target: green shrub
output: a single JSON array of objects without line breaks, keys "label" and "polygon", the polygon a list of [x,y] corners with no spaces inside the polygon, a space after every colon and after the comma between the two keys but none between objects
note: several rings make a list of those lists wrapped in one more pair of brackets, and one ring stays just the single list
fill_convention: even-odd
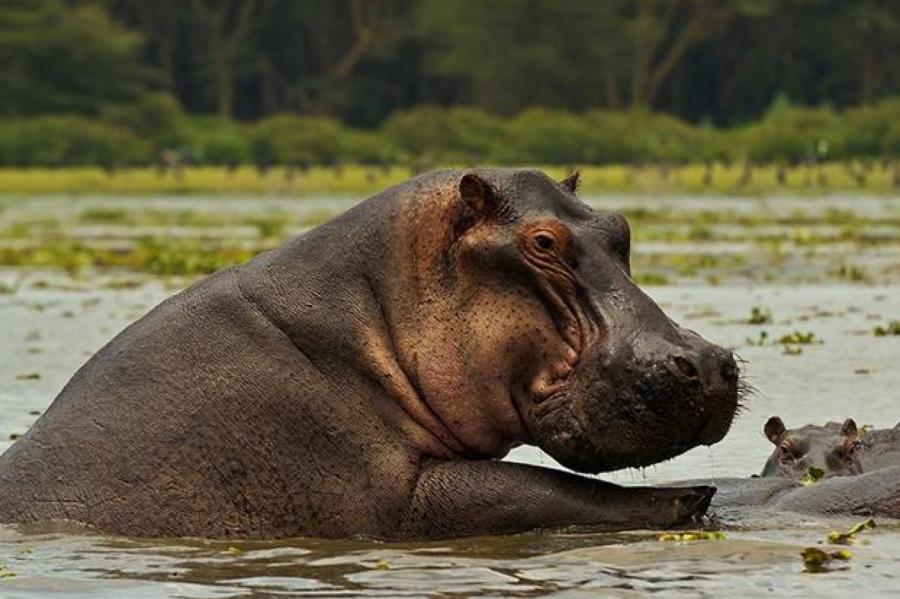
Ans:
[{"label": "green shrub", "polygon": [[670,116],[637,109],[623,112],[597,110],[587,113],[584,118],[585,124],[592,131],[590,148],[584,160],[591,164],[614,163],[634,163],[659,162],[678,163],[721,158],[723,154],[718,132],[706,127],[697,127]]},{"label": "green shrub", "polygon": [[0,124],[0,161],[5,166],[70,166],[95,165],[111,167],[151,162],[153,153],[151,144],[125,130],[82,117],[68,116],[44,116],[40,117],[8,120]]},{"label": "green shrub", "polygon": [[131,104],[106,105],[99,120],[73,116],[49,116],[15,119],[0,123],[0,164],[9,166],[124,165],[156,161],[163,149],[186,149],[199,164],[230,165],[252,162],[259,165],[326,166],[347,163],[382,165],[405,162],[421,169],[436,164],[471,164],[489,162],[512,164],[628,164],[705,162],[723,160],[794,164],[810,160],[868,159],[900,156],[900,98],[883,100],[870,106],[852,108],[839,113],[827,108],[796,108],[779,98],[761,121],[730,130],[718,130],[706,125],[693,125],[673,117],[644,110],[615,111],[592,110],[582,114],[537,108],[527,110],[511,118],[494,116],[473,108],[420,107],[394,114],[378,131],[353,130],[330,118],[280,114],[249,125],[217,117],[186,116],[170,95],[150,94]]},{"label": "green shrub", "polygon": [[133,133],[137,136],[152,143],[157,151],[180,146],[186,143],[185,129],[186,118],[178,103],[172,96],[165,94],[150,94],[142,97],[133,103],[107,105],[101,111],[101,119],[105,122]]},{"label": "green shrub", "polygon": [[593,110],[586,113],[583,118],[583,127],[587,129],[590,135],[590,139],[583,161],[592,164],[629,163],[637,161],[639,157],[639,145],[636,141],[636,132],[630,129],[629,118],[625,113],[605,110]]},{"label": "green shrub", "polygon": [[341,161],[341,148],[344,129],[340,123],[333,119],[321,117],[305,117],[287,114],[281,114],[260,121],[252,130],[250,144],[252,159],[258,164],[279,164],[301,166],[318,165],[332,165]]},{"label": "green shrub", "polygon": [[730,133],[734,159],[745,158],[756,163],[775,162],[785,162],[794,164],[809,160],[820,161],[846,157],[846,147],[841,131],[841,118],[830,108],[815,108],[793,107],[782,101],[777,101],[761,121]]},{"label": "green shrub", "polygon": [[182,134],[184,144],[190,149],[192,157],[198,164],[221,165],[235,165],[249,162],[251,158],[251,142],[247,130],[237,122],[219,117],[193,117],[187,121]]},{"label": "green shrub", "polygon": [[591,141],[591,131],[580,117],[570,113],[540,109],[530,109],[519,114],[507,123],[505,138],[495,145],[492,158],[501,163],[562,164],[571,164],[583,161],[589,150]]},{"label": "green shrub", "polygon": [[386,165],[396,163],[400,156],[400,150],[383,134],[378,132],[364,131],[347,131],[341,141],[341,152],[342,160],[346,162],[367,165]]},{"label": "green shrub", "polygon": [[502,140],[504,135],[503,120],[474,108],[458,107],[446,109],[426,106],[394,114],[385,124],[384,131],[390,141],[409,159],[424,158],[428,161],[461,162],[465,163],[483,161]]},{"label": "green shrub", "polygon": [[881,147],[881,153],[886,156],[896,157],[900,157],[900,121],[894,121],[886,128]]},{"label": "green shrub", "polygon": [[854,133],[858,130],[865,132],[859,136],[870,141],[868,147],[853,146],[859,153],[873,157],[889,156],[894,157],[900,157],[900,98],[892,98],[880,102],[869,107],[863,107],[849,111],[848,128]]}]

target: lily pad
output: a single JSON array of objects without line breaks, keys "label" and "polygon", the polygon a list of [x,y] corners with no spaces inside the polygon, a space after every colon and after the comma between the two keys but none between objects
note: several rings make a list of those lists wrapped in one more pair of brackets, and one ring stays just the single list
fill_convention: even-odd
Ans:
[{"label": "lily pad", "polygon": [[820,480],[825,474],[824,470],[814,467],[810,467],[807,473],[801,481],[804,486],[809,486],[814,484]]}]

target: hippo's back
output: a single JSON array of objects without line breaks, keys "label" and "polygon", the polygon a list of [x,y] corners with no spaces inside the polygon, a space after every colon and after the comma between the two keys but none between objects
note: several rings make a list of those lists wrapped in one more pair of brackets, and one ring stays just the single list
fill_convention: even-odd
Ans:
[{"label": "hippo's back", "polygon": [[900,465],[900,422],[893,429],[877,429],[864,433],[860,439],[859,459],[864,473]]},{"label": "hippo's back", "polygon": [[233,271],[224,271],[207,278],[160,305],[116,337],[81,367],[34,426],[0,458],[0,517],[8,521],[55,518],[91,521],[106,504],[127,500],[133,492],[158,486],[161,478],[169,477],[172,492],[178,486],[175,478],[185,469],[175,467],[180,454],[196,441],[199,423],[191,421],[205,412],[210,401],[235,393],[235,376],[229,372],[249,344],[242,328],[225,326],[249,318],[235,295]]}]

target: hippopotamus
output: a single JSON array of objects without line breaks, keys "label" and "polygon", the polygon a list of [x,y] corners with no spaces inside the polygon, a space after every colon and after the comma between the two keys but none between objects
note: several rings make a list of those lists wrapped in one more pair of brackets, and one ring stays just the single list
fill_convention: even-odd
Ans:
[{"label": "hippopotamus", "polygon": [[900,423],[891,429],[860,429],[852,418],[848,418],[841,424],[832,421],[824,425],[809,425],[794,429],[787,429],[779,417],[773,416],[765,423],[764,434],[776,447],[763,468],[761,476],[778,476],[800,480],[804,479],[812,471],[818,473],[817,477],[850,476],[891,466],[900,466]]},{"label": "hippopotamus", "polygon": [[[744,521],[755,514],[762,513],[769,519],[774,511],[813,514],[900,517],[900,423],[891,429],[862,429],[850,417],[842,423],[830,422],[824,425],[810,425],[788,430],[780,418],[771,416],[763,428],[764,435],[776,446],[758,477],[744,478],[721,478],[704,481],[718,488],[712,504],[712,512],[724,520]],[[679,481],[676,486],[696,485],[698,481]]]},{"label": "hippopotamus", "polygon": [[776,447],[765,463],[761,476],[779,476],[801,480],[813,473],[816,479],[825,476],[860,474],[863,470],[858,456],[859,440],[859,429],[853,419],[847,419],[842,424],[830,422],[823,426],[809,425],[797,429],[787,430],[782,420],[778,417],[771,417],[764,426],[764,435]]},{"label": "hippopotamus", "polygon": [[477,169],[430,172],[389,188],[275,250],[202,279],[132,323],[84,364],[30,429],[0,457],[0,521],[10,524],[70,520],[113,535],[271,538],[292,536],[424,539],[579,525],[611,530],[677,525],[703,515],[715,490],[704,484],[683,488],[621,487],[586,476],[498,460],[517,444],[534,444],[575,472],[592,473],[649,465],[724,438],[739,402],[739,373],[732,353],[675,324],[630,278],[630,227],[620,214],[595,211],[576,197],[577,174],[558,182],[535,170]]},{"label": "hippopotamus", "polygon": [[900,465],[900,422],[891,429],[879,429],[863,430],[858,441],[857,454],[864,472],[868,472]]},{"label": "hippopotamus", "polygon": [[[755,520],[765,524],[777,520],[778,514],[795,514],[837,516],[874,516],[900,519],[900,466],[891,466],[853,476],[832,476],[807,485],[793,479],[782,477],[742,477],[704,479],[705,484],[714,486],[717,490],[708,512],[723,523],[749,523]],[[677,488],[700,483],[698,481],[681,481],[672,484]],[[797,516],[787,516],[788,520],[793,521]]]}]

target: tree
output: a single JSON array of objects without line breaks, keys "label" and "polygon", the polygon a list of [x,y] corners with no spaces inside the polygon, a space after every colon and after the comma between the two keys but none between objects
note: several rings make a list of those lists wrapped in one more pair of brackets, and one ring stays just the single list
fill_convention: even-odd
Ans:
[{"label": "tree", "polygon": [[[235,82],[235,70],[241,68],[242,60],[249,51],[247,43],[256,29],[267,16],[267,12],[272,4],[266,0],[191,0],[190,6],[203,34],[202,41],[206,51],[207,63],[211,68],[215,85],[219,115],[231,118],[234,110]],[[253,64],[250,60],[242,64]]]},{"label": "tree", "polygon": [[541,0],[510,0],[486,3],[475,0],[424,0],[418,4],[417,19],[419,36],[427,46],[428,67],[453,80],[461,92],[459,99],[475,103],[489,110],[510,114],[535,105],[580,108],[601,104],[615,104],[618,93],[613,88],[617,79],[610,74],[617,69],[616,2],[597,2],[590,0],[574,0],[567,2],[549,2]]},{"label": "tree", "polygon": [[844,7],[848,12],[846,21],[850,30],[848,37],[855,46],[851,55],[857,57],[858,68],[849,71],[859,73],[859,101],[867,104],[884,95],[900,88],[900,3],[890,0],[859,0]]},{"label": "tree", "polygon": [[90,5],[70,7],[59,0],[6,0],[0,11],[0,65],[0,87],[3,91],[0,103],[0,115],[29,115],[53,112],[96,113],[104,103],[130,101],[140,96],[151,81],[152,71],[138,61],[142,40],[140,35],[112,21],[99,6]]},{"label": "tree", "polygon": [[342,88],[352,87],[351,80],[365,60],[379,54],[388,54],[407,31],[407,17],[411,1],[405,0],[312,0],[303,3],[287,0],[279,4],[280,19],[269,23],[258,39],[262,63],[261,71],[264,95],[280,109],[302,110],[322,114],[330,114]]},{"label": "tree", "polygon": [[26,115],[53,112],[98,113],[102,104],[131,102],[147,90],[170,92],[189,115],[215,113],[249,121],[280,112],[326,115],[357,126],[376,127],[394,113],[420,105],[452,106],[473,105],[489,112],[511,116],[533,107],[585,111],[595,108],[650,109],[723,126],[760,118],[778,95],[799,106],[832,105],[837,108],[900,94],[900,2],[893,0],[533,0],[219,0],[0,0],[0,113]]}]

